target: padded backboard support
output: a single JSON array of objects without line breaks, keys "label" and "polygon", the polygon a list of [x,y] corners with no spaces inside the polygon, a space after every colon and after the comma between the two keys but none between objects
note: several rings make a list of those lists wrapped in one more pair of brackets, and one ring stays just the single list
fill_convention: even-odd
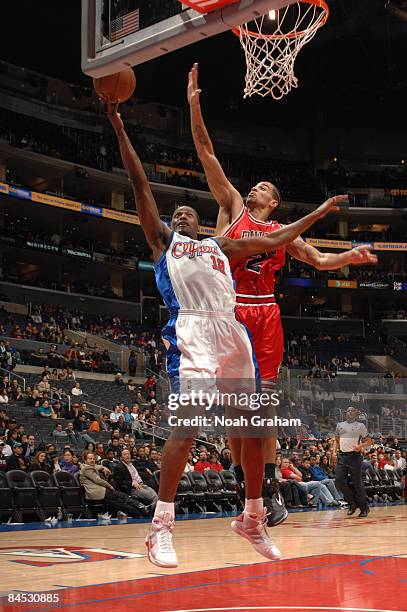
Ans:
[{"label": "padded backboard support", "polygon": [[205,15],[190,8],[150,26],[138,30],[115,42],[110,42],[103,34],[102,14],[103,10],[103,0],[82,0],[82,70],[91,77],[99,77],[117,72],[125,67],[137,65],[225,31],[232,27],[251,20],[274,9],[293,4],[295,0],[244,0]]}]

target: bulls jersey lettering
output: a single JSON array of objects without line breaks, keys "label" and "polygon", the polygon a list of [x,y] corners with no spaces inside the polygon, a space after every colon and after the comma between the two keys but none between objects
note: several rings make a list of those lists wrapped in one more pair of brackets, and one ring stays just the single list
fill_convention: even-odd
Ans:
[{"label": "bulls jersey lettering", "polygon": [[[236,285],[238,303],[242,297],[252,296],[263,297],[274,296],[275,272],[285,265],[285,248],[279,248],[279,249],[255,256],[231,261],[230,266]],[[234,239],[238,239],[259,236],[266,236],[282,227],[277,221],[263,222],[254,218],[245,206],[238,217],[224,233],[225,236]]]},{"label": "bulls jersey lettering", "polygon": [[[278,249],[261,255],[231,261],[230,265],[236,286],[237,295],[236,318],[247,327],[251,334],[261,377],[266,389],[268,381],[276,379],[283,355],[283,333],[281,323],[279,307],[276,303],[274,294],[275,274],[285,263],[285,248]],[[237,239],[268,235],[282,226],[275,221],[265,222],[255,219],[247,208],[243,207],[238,217],[224,233],[228,238]]]}]

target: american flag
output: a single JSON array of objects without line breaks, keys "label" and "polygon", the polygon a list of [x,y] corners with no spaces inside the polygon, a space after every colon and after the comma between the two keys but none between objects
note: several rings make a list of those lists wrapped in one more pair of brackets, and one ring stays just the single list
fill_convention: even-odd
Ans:
[{"label": "american flag", "polygon": [[139,30],[139,9],[130,12],[117,18],[111,22],[110,29],[110,41],[113,42]]}]

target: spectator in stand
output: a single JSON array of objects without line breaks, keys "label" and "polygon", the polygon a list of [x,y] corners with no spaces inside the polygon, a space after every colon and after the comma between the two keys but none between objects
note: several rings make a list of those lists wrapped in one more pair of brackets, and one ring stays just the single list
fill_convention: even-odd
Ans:
[{"label": "spectator in stand", "polygon": [[119,417],[122,413],[120,406],[117,404],[114,409],[110,414],[109,420],[110,420],[111,425],[119,421]]},{"label": "spectator in stand", "polygon": [[202,473],[206,470],[211,469],[211,465],[208,460],[207,450],[202,450],[199,454],[199,459],[195,465],[195,471],[201,472]]},{"label": "spectator in stand", "polygon": [[95,455],[97,463],[100,463],[104,458],[105,460],[106,455],[103,443],[99,442],[95,444]]},{"label": "spectator in stand", "polygon": [[88,424],[86,420],[86,416],[84,414],[80,413],[73,423],[73,429],[75,433],[77,441],[82,443],[86,442],[90,442],[95,443],[91,436],[87,433],[88,429]]},{"label": "spectator in stand", "polygon": [[307,499],[311,499],[310,505],[314,507],[318,507],[318,503],[321,493],[321,487],[320,483],[310,481],[308,482],[303,482],[302,472],[290,462],[288,458],[282,458],[281,469],[282,478],[289,480],[295,480],[300,488],[308,495]]},{"label": "spectator in stand", "polygon": [[49,402],[45,400],[42,403],[36,410],[34,415],[40,417],[45,418],[53,418],[53,419],[57,418],[57,416]]},{"label": "spectator in stand", "polygon": [[[71,345],[71,347],[65,351],[64,356],[66,360],[66,362],[70,364],[69,365],[73,367],[77,367],[79,359],[79,352],[76,347],[76,345]],[[67,372],[67,379],[69,379],[69,372]]]},{"label": "spectator in stand", "polygon": [[283,496],[286,506],[293,508],[301,508],[308,505],[307,493],[299,486],[296,480],[290,479],[283,479],[281,471],[281,464],[282,462],[281,455],[277,455],[276,460],[276,478],[278,481],[280,490]]},{"label": "spectator in stand", "polygon": [[23,446],[21,443],[17,442],[13,447],[11,455],[6,458],[6,467],[7,471],[14,470],[22,470],[28,473],[29,467],[29,462],[23,455]]},{"label": "spectator in stand", "polygon": [[210,454],[209,459],[210,469],[215,471],[219,473],[220,472],[224,469],[221,463],[220,464],[218,453],[215,451]]},{"label": "spectator in stand", "polygon": [[147,393],[151,391],[156,391],[157,377],[153,374],[146,379],[146,380],[144,384],[144,388]]},{"label": "spectator in stand", "polygon": [[73,395],[75,397],[79,397],[83,395],[83,391],[82,390],[79,382],[76,382],[74,386],[71,390],[71,395]]},{"label": "spectator in stand", "polygon": [[14,401],[24,401],[24,395],[22,387],[18,386],[13,390],[12,395]]},{"label": "spectator in stand", "polygon": [[30,461],[34,458],[37,452],[35,441],[35,437],[34,434],[28,434],[26,442],[23,443],[23,453],[26,458]]},{"label": "spectator in stand", "polygon": [[114,450],[110,447],[110,448],[106,450],[105,457],[102,461],[102,464],[107,467],[111,471],[113,471],[114,467],[119,463],[119,459],[115,456]]},{"label": "spectator in stand", "polygon": [[123,387],[125,384],[124,377],[123,379],[123,374],[120,372],[118,372],[115,376],[114,380],[114,384],[119,385],[117,386]]},{"label": "spectator in stand", "polygon": [[94,452],[96,455],[96,446],[94,442],[87,442],[84,448],[84,451],[87,450]]},{"label": "spectator in stand", "polygon": [[30,472],[40,470],[40,471],[44,471],[50,474],[52,473],[52,468],[48,461],[47,460],[45,451],[39,451],[36,455],[34,461],[31,463],[30,468]]},{"label": "spectator in stand", "polygon": [[12,447],[5,442],[4,440],[0,440],[0,450],[3,457],[6,458],[12,455],[13,453]]},{"label": "spectator in stand", "polygon": [[378,465],[379,465],[379,469],[387,469],[394,470],[394,462],[389,453],[384,453],[379,460]]},{"label": "spectator in stand", "polygon": [[281,444],[281,449],[288,450],[292,450],[301,448],[301,441],[297,438],[291,438],[291,436],[286,436]]},{"label": "spectator in stand", "polygon": [[111,425],[113,426],[111,427],[113,431],[118,431],[122,434],[127,433],[131,430],[131,426],[127,424],[126,425],[124,414],[120,414],[117,421]]},{"label": "spectator in stand", "polygon": [[406,468],[406,460],[402,455],[401,451],[396,449],[394,463],[395,464],[395,468],[398,469],[405,470]]},{"label": "spectator in stand", "polygon": [[152,488],[143,483],[143,481],[137,470],[131,462],[131,455],[129,449],[123,449],[120,455],[120,463],[113,469],[113,478],[114,478],[119,490],[131,496],[146,506],[150,506],[154,507],[158,499],[157,494]]},{"label": "spectator in stand", "polygon": [[56,451],[52,451],[48,453],[48,457],[52,475],[54,473],[62,470],[59,459],[58,454]]},{"label": "spectator in stand", "polygon": [[186,465],[184,469],[184,473],[188,473],[194,471],[195,465],[194,461],[193,460],[193,456],[191,452],[189,452]]},{"label": "spectator in stand", "polygon": [[74,460],[74,456],[71,450],[67,449],[65,449],[63,453],[63,458],[59,463],[62,471],[68,472],[69,473],[73,475],[77,473],[79,470],[78,466],[75,464]]},{"label": "spectator in stand", "polygon": [[117,438],[112,438],[111,443],[109,446],[108,451],[112,450],[115,458],[120,459],[122,448],[120,445],[119,439]]},{"label": "spectator in stand", "polygon": [[92,421],[90,423],[88,428],[88,432],[91,433],[99,433],[100,431],[100,419],[94,417]]},{"label": "spectator in stand", "polygon": [[327,488],[331,494],[334,500],[338,501],[340,505],[344,506],[347,505],[344,501],[343,497],[336,488],[334,481],[328,475],[322,466],[318,464],[315,456],[310,458],[309,462],[310,466],[310,470],[313,480],[319,482]]},{"label": "spectator in stand", "polygon": [[224,470],[230,470],[232,463],[232,459],[231,450],[228,448],[223,448],[223,449],[220,454],[220,462]]},{"label": "spectator in stand", "polygon": [[137,368],[137,358],[136,354],[134,350],[133,349],[130,353],[129,360],[128,359],[129,372],[130,376],[136,376]]},{"label": "spectator in stand", "polygon": [[339,500],[336,500],[326,485],[322,483],[315,480],[312,474],[311,469],[311,464],[310,459],[304,458],[299,469],[302,475],[302,481],[310,484],[316,482],[320,485],[320,498],[323,504],[327,506],[340,506]]},{"label": "spectator in stand", "polygon": [[77,434],[74,429],[73,427],[73,423],[72,422],[68,422],[66,426],[65,430],[68,436],[69,441],[72,443],[76,443],[78,442],[77,438]]},{"label": "spectator in stand", "polygon": [[39,392],[39,393],[43,393],[44,391],[49,392],[51,388],[51,387],[48,381],[48,376],[49,375],[45,374],[41,377],[41,381],[37,384],[37,388]]},{"label": "spectator in stand", "polygon": [[149,361],[149,368],[154,374],[158,375],[161,369],[163,361],[162,353],[156,347],[151,355]]},{"label": "spectator in stand", "polygon": [[335,476],[335,471],[332,467],[329,462],[329,458],[327,455],[323,455],[325,456],[322,456],[321,461],[320,463],[322,468],[325,472],[327,474],[328,478],[334,478]]},{"label": "spectator in stand", "polygon": [[9,400],[5,386],[0,389],[0,405],[7,405],[9,401]]},{"label": "spectator in stand", "polygon": [[58,439],[61,440],[67,440],[68,436],[67,432],[63,430],[63,428],[62,423],[57,423],[52,433],[53,437]]}]

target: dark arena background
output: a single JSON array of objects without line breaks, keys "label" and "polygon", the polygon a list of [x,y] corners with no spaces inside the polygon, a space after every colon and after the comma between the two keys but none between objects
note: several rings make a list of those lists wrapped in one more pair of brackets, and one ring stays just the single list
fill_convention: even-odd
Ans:
[{"label": "dark arena background", "polygon": [[[246,68],[242,47],[228,27],[249,6],[264,13],[271,33],[284,9],[282,0],[213,3],[218,10],[206,15],[208,3],[153,0],[87,0],[71,2],[3,2],[0,81],[0,610],[169,611],[323,610],[365,612],[407,612],[407,2],[403,0],[326,0],[330,17],[298,55],[293,68],[299,83],[278,101],[270,95],[243,98]],[[124,126],[146,174],[163,223],[169,227],[176,208],[195,209],[199,215],[198,238],[214,245],[219,206],[193,138],[187,94],[188,72],[198,62],[201,110],[225,181],[245,197],[267,181],[278,187],[283,202],[272,215],[277,227],[292,224],[335,195],[348,194],[348,201],[301,234],[305,245],[316,259],[284,252],[261,299],[239,294],[244,307],[281,308],[284,356],[272,390],[278,401],[277,459],[267,464],[262,497],[283,500],[289,515],[268,528],[256,517],[256,533],[239,538],[235,526],[252,515],[242,469],[231,456],[231,436],[222,425],[220,400],[195,432],[175,497],[174,545],[179,566],[150,564],[152,549],[144,544],[160,495],[160,476],[174,468],[163,449],[173,429],[170,379],[173,375],[160,329],[173,323],[156,286],[153,255],[145,237],[114,129],[93,88],[92,79],[133,65],[137,82],[133,95],[119,107]],[[233,350],[232,335],[213,341],[193,331],[190,341],[199,346],[198,365]],[[167,24],[196,19],[201,9],[206,24],[170,39]],[[271,538],[283,558],[271,561],[251,546],[256,538]],[[277,343],[267,324],[257,324],[261,351]],[[365,245],[376,258],[353,265],[351,250]],[[158,542],[165,554],[172,554],[172,524]],[[254,276],[274,250],[249,261]],[[186,358],[188,350],[175,335],[170,350]],[[360,473],[340,471],[344,461],[359,461]],[[232,380],[243,382],[246,363],[236,367]],[[352,446],[347,430],[350,426],[362,433]],[[343,252],[343,265],[323,265]],[[214,293],[214,285],[202,286],[202,297]],[[259,445],[271,433],[265,426],[259,434]],[[308,0],[300,4],[321,7],[321,0]],[[99,480],[85,481],[91,467]],[[269,525],[274,516],[265,500]],[[145,34],[153,32],[150,42],[140,42]],[[262,229],[255,213],[247,216]]]}]

